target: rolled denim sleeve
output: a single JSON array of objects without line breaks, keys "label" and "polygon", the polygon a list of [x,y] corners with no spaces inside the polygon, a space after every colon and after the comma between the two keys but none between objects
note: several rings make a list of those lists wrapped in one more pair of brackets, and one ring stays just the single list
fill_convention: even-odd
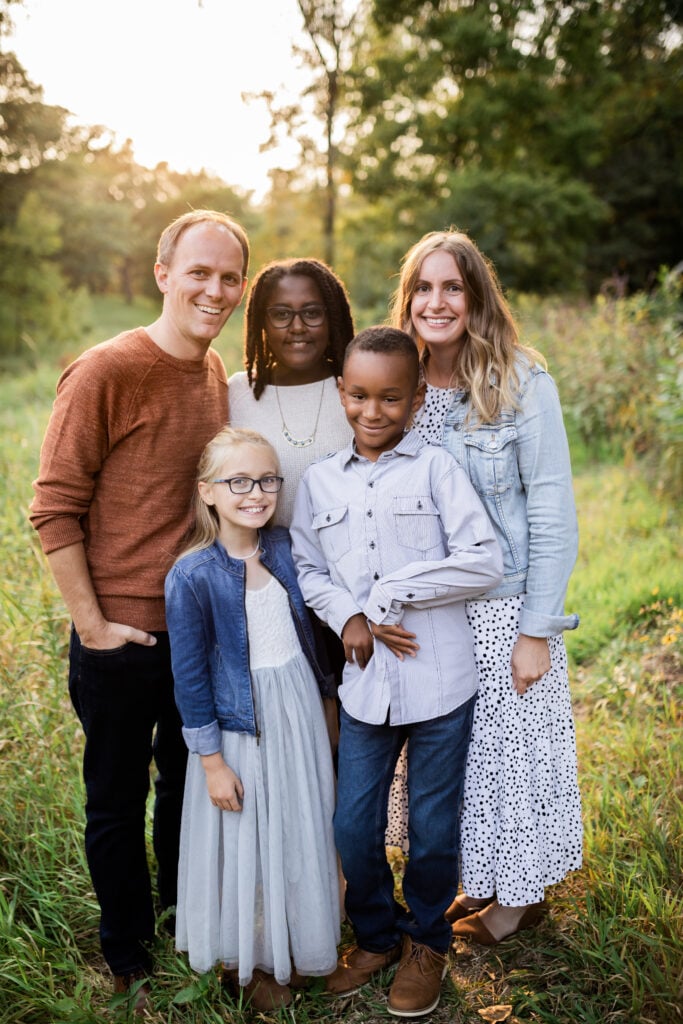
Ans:
[{"label": "rolled denim sleeve", "polygon": [[540,638],[578,627],[579,615],[565,613],[564,605],[569,578],[577,557],[578,545],[578,529],[573,490],[569,450],[556,386],[548,373],[542,372],[531,376],[521,399],[521,408],[516,417],[517,433],[517,453],[520,477],[527,496],[527,513],[529,533],[529,559],[525,603],[520,616],[520,633]]},{"label": "rolled denim sleeve", "polygon": [[165,588],[166,616],[170,641],[175,700],[183,723],[183,735],[189,750],[194,753],[211,754],[221,749],[221,738],[211,686],[211,675],[206,653],[205,627],[200,604],[189,581],[177,566],[167,574]]}]

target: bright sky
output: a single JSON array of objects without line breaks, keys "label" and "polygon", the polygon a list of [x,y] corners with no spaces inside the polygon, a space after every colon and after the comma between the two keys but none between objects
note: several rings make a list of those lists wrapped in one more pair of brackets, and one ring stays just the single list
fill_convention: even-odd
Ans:
[{"label": "bright sky", "polygon": [[268,136],[269,119],[263,101],[243,102],[241,92],[289,89],[289,101],[310,81],[291,54],[292,41],[302,39],[302,21],[296,0],[51,0],[24,0],[24,4],[10,7],[15,30],[4,46],[14,50],[33,83],[43,86],[45,103],[67,107],[81,124],[101,124],[116,132],[118,140],[132,139],[136,160],[149,168],[164,160],[177,171],[208,169],[229,183],[253,190],[258,200],[268,188],[267,170],[271,166],[290,166],[295,162],[296,147],[259,154],[259,146]]}]

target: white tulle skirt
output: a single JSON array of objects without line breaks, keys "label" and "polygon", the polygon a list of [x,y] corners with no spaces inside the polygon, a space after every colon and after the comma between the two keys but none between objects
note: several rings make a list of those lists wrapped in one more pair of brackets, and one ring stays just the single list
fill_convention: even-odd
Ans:
[{"label": "white tulle skirt", "polygon": [[200,756],[189,756],[182,821],[176,935],[177,948],[188,952],[192,968],[203,973],[219,962],[238,970],[240,984],[247,985],[256,967],[273,974],[280,983],[287,984],[293,967],[303,975],[327,975],[336,967],[340,922],[339,879],[332,827],[334,804],[334,776],[322,705],[313,673],[300,651],[284,665],[252,671],[255,706],[261,737],[223,731],[222,756],[243,782],[244,796],[242,812],[223,812],[210,803]]}]

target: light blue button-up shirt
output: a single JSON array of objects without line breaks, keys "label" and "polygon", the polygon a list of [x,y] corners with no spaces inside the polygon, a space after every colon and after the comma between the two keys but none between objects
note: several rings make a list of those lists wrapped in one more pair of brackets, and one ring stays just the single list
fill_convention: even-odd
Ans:
[{"label": "light blue button-up shirt", "polygon": [[341,636],[345,623],[359,612],[377,624],[400,624],[415,635],[420,648],[415,658],[400,660],[379,640],[365,670],[347,662],[339,694],[345,710],[354,718],[372,724],[405,724],[439,717],[452,711],[476,693],[478,681],[464,601],[497,585],[502,577],[502,556],[489,519],[467,476],[448,452],[423,443],[414,431],[407,433],[393,450],[381,454],[376,463],[357,455],[353,445],[307,469],[298,488],[291,528],[293,553],[302,592],[308,605]]}]

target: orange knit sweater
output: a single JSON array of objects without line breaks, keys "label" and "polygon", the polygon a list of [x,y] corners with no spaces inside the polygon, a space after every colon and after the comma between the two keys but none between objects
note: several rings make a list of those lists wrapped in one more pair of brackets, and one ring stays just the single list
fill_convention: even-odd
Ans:
[{"label": "orange knit sweater", "polygon": [[175,558],[188,523],[198,459],[204,446],[228,420],[227,377],[220,356],[211,349],[202,362],[179,360],[162,351],[141,327],[89,349],[65,370],[58,383],[57,395],[41,451],[39,474],[29,516],[47,553],[83,540],[95,591],[106,619],[146,630],[165,630],[163,591],[165,575]]}]

